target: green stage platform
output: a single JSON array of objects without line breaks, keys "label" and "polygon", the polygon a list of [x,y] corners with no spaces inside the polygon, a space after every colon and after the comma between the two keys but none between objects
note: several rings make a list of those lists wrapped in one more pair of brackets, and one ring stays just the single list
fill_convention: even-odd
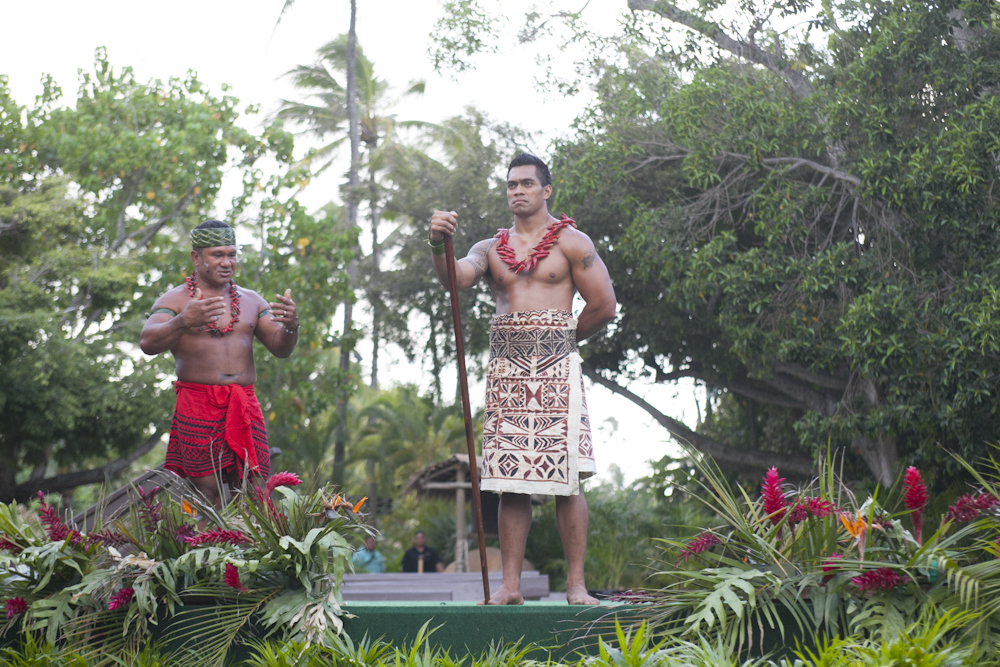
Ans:
[{"label": "green stage platform", "polygon": [[[472,602],[346,602],[345,609],[357,617],[345,621],[345,632],[356,640],[367,634],[371,639],[381,638],[397,646],[410,644],[422,626],[429,622],[429,628],[440,626],[430,638],[430,644],[450,650],[452,655],[478,654],[493,644],[518,641],[553,647],[551,655],[556,660],[576,653],[597,654],[597,639],[593,629],[587,627],[599,621],[606,632],[609,623],[613,627],[615,614],[624,620],[636,606],[605,603],[597,607],[571,606],[563,602],[527,602],[522,606],[480,606]],[[540,654],[532,657],[539,659],[545,657]]]}]

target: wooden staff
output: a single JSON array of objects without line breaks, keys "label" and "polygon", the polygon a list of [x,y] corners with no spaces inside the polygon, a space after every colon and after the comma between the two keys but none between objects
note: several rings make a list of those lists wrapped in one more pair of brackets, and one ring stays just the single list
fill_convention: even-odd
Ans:
[{"label": "wooden staff", "polygon": [[464,339],[461,321],[455,259],[452,236],[445,233],[445,253],[455,334],[459,381],[462,399],[467,445],[470,467],[470,478],[472,489],[472,502],[477,531],[484,595],[484,604],[489,604],[490,596],[487,558],[482,513],[479,476],[476,455],[464,349]]}]

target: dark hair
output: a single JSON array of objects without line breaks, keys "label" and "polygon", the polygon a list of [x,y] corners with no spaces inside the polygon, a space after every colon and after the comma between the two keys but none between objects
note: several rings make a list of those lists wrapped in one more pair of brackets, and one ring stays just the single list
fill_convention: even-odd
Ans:
[{"label": "dark hair", "polygon": [[425,532],[422,530],[418,530],[414,533],[414,537],[416,537],[418,535],[425,535],[426,538],[426,536]]},{"label": "dark hair", "polygon": [[195,229],[211,229],[226,228],[230,228],[230,226],[224,222],[217,220],[207,220],[196,227]]},{"label": "dark hair", "polygon": [[512,160],[508,168],[508,177],[511,169],[521,166],[534,166],[538,173],[540,185],[543,187],[551,185],[552,181],[549,169],[545,162],[533,154],[523,152]]}]

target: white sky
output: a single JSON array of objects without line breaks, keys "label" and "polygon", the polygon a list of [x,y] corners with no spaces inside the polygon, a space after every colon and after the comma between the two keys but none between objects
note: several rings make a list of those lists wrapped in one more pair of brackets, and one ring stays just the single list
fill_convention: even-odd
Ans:
[{"label": "white sky", "polygon": [[[0,45],[0,73],[8,75],[15,100],[29,107],[40,90],[40,75],[50,73],[63,88],[67,102],[75,99],[78,69],[92,69],[95,47],[106,46],[113,67],[132,66],[138,79],[181,77],[192,68],[216,95],[226,82],[243,104],[260,103],[265,115],[275,109],[279,99],[299,97],[281,75],[299,64],[313,63],[316,48],[348,30],[349,7],[348,0],[297,0],[271,36],[284,0],[175,0],[169,4],[115,0],[27,2],[3,2],[4,30]],[[475,105],[496,121],[505,121],[538,133],[534,150],[546,157],[550,140],[568,133],[572,121],[590,99],[587,94],[567,99],[535,89],[535,51],[514,47],[513,31],[531,3],[504,2],[514,29],[503,41],[513,45],[500,55],[479,58],[477,70],[458,75],[457,81],[434,74],[428,54],[431,30],[443,8],[436,0],[369,0],[358,2],[358,40],[380,76],[399,87],[417,79],[427,80],[427,94],[404,101],[397,109],[399,119],[438,121],[461,113],[466,106]],[[600,470],[615,462],[629,480],[648,472],[647,460],[678,452],[663,430],[643,411],[601,387],[591,387],[588,396]],[[693,426],[696,419],[695,389],[689,384],[662,386],[636,382],[629,387],[669,415]],[[428,380],[397,351],[389,350],[380,377],[427,386]],[[337,197],[339,176],[332,169],[302,192],[301,201],[314,209]],[[590,25],[612,28],[626,7],[626,0],[591,0],[585,15]],[[473,404],[482,405],[482,387],[472,386]],[[358,351],[367,360],[371,344],[364,342]],[[704,390],[696,390],[704,405]]]}]

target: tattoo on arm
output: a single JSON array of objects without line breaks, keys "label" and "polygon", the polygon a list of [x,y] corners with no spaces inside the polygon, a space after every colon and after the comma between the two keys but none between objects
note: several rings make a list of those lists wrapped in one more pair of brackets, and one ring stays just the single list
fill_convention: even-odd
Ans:
[{"label": "tattoo on arm", "polygon": [[483,277],[487,272],[489,268],[489,261],[488,254],[495,245],[496,241],[495,239],[483,244],[477,244],[471,249],[467,258],[471,264],[475,272],[475,280],[477,281]]},{"label": "tattoo on arm", "polygon": [[588,250],[585,254],[582,260],[582,265],[585,270],[591,268],[594,263],[596,256],[595,252]]}]

